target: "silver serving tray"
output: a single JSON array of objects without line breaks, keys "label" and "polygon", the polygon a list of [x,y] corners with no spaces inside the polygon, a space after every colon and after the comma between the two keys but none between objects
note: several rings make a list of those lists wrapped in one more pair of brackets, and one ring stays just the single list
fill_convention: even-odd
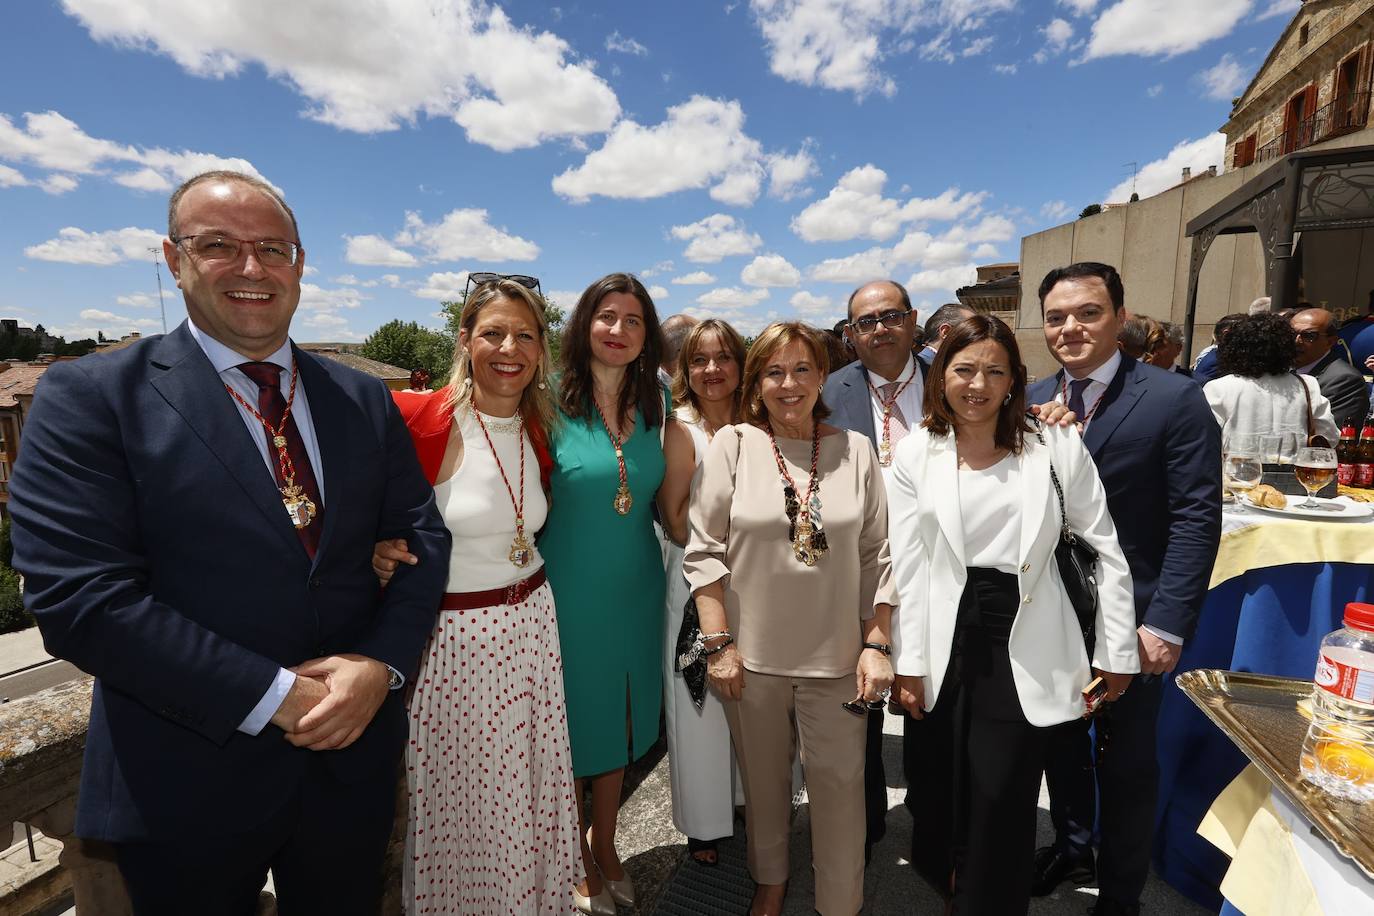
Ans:
[{"label": "silver serving tray", "polygon": [[1313,687],[1312,681],[1230,671],[1202,669],[1187,672],[1176,677],[1177,685],[1264,774],[1271,782],[1341,854],[1351,859],[1367,876],[1374,878],[1374,803],[1358,803],[1332,797],[1301,779],[1299,768],[1300,752],[1310,721],[1298,708],[1298,703],[1309,698]]}]

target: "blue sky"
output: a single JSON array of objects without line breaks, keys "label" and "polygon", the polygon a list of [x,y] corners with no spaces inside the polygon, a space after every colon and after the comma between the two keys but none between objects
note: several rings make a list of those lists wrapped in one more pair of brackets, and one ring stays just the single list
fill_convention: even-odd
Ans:
[{"label": "blue sky", "polygon": [[[720,314],[752,333],[777,316],[832,323],[855,284],[878,275],[909,282],[917,307],[936,307],[973,278],[973,265],[1018,259],[1020,236],[1063,222],[1088,203],[1125,198],[1134,161],[1142,196],[1175,184],[1182,166],[1222,165],[1218,126],[1298,6],[1295,0],[792,0],[487,3],[470,0],[238,0],[206,5],[176,0],[37,0],[8,6],[0,43],[0,314],[75,337],[161,331],[152,247],[165,231],[165,200],[174,184],[210,166],[252,169],[282,189],[299,216],[309,273],[292,334],[299,341],[357,341],[393,317],[436,324],[437,303],[461,290],[468,270],[530,273],[565,308],[591,280],[611,270],[633,270],[651,286],[660,313]],[[185,318],[184,306],[163,267],[168,328]]]}]

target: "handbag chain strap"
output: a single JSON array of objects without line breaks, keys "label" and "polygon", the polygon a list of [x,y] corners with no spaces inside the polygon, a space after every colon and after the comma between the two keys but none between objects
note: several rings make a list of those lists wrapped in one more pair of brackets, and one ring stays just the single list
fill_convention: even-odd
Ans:
[{"label": "handbag chain strap", "polygon": [[[1076,538],[1068,523],[1065,508],[1065,502],[1062,487],[1051,459],[1050,464],[1050,476],[1056,492],[1061,518],[1061,537],[1068,541]],[[1048,449],[1047,443],[1041,431],[1037,427],[1036,436],[1041,445]]]}]

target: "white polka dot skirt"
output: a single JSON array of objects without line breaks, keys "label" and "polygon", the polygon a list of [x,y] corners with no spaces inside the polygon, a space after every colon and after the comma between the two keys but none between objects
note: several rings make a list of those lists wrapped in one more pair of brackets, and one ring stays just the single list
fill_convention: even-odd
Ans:
[{"label": "white polka dot skirt", "polygon": [[421,667],[409,708],[410,734],[407,756],[410,825],[404,886],[407,913],[484,916],[574,913],[572,889],[581,876],[573,776],[564,702],[563,675],[552,591],[546,582],[519,605],[442,612]]}]

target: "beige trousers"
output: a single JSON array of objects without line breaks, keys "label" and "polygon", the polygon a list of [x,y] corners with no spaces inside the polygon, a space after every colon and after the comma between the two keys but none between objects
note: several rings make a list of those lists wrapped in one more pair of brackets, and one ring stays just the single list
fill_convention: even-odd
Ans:
[{"label": "beige trousers", "polygon": [[745,795],[749,869],[758,884],[781,884],[788,880],[792,769],[793,755],[799,750],[809,800],[816,909],[823,916],[855,916],[862,907],[864,869],[863,848],[865,834],[864,777],[866,721],[842,708],[841,704],[855,697],[855,678],[851,675],[835,679],[779,676],[745,671],[743,699],[723,703],[741,773]]}]

